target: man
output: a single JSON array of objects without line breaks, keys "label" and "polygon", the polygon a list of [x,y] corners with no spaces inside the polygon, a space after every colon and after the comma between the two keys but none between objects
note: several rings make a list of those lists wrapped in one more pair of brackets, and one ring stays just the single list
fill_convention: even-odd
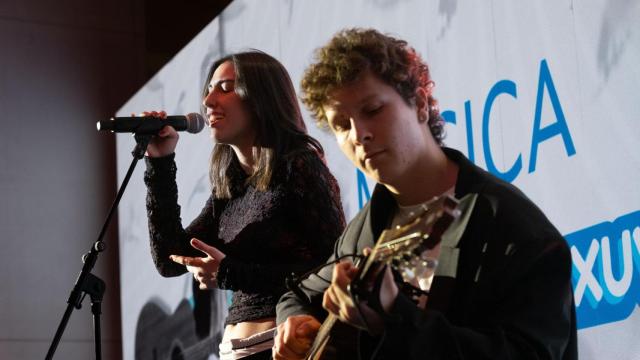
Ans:
[{"label": "man", "polygon": [[415,305],[401,290],[387,266],[373,297],[356,305],[347,288],[356,273],[356,267],[347,261],[328,267],[303,282],[304,297],[291,292],[284,295],[278,305],[278,332],[273,350],[274,359],[293,359],[304,358],[327,311],[361,331],[359,345],[364,358],[427,359],[577,359],[575,313],[571,283],[571,259],[567,243],[540,210],[515,187],[498,179],[474,165],[459,152],[442,147],[443,122],[432,94],[433,84],[427,66],[407,43],[373,30],[351,29],[339,33],[317,53],[316,62],[307,69],[302,82],[303,101],[320,124],[328,125],[344,154],[362,171],[377,182],[371,200],[353,219],[337,243],[332,259],[373,247],[382,230],[403,222],[424,203],[435,196],[450,193],[463,202],[462,215],[439,248],[439,263],[425,309]]}]

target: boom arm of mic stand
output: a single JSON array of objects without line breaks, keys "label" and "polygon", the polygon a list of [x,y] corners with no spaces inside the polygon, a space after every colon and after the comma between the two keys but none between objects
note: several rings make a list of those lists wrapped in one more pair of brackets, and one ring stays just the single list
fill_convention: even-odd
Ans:
[{"label": "boom arm of mic stand", "polygon": [[90,295],[92,302],[92,311],[94,315],[94,319],[96,352],[96,359],[101,360],[101,353],[100,324],[99,315],[101,312],[100,305],[106,287],[104,281],[95,276],[91,272],[97,260],[99,253],[105,250],[106,246],[102,240],[106,232],[107,228],[124,192],[138,161],[143,157],[152,135],[141,135],[135,134],[136,146],[132,152],[133,158],[122,184],[112,205],[97,240],[93,245],[89,253],[83,256],[83,260],[84,264],[67,301],[67,307],[55,334],[46,356],[46,360],[52,359],[73,310],[73,308],[80,309],[82,301],[87,293]]}]

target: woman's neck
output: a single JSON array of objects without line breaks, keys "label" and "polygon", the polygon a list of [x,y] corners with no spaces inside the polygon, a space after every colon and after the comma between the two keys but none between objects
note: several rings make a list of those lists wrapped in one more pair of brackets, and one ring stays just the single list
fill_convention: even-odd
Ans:
[{"label": "woman's neck", "polygon": [[231,145],[231,146],[235,153],[244,172],[249,175],[252,175],[254,171],[254,167],[253,146],[238,147],[240,146]]}]

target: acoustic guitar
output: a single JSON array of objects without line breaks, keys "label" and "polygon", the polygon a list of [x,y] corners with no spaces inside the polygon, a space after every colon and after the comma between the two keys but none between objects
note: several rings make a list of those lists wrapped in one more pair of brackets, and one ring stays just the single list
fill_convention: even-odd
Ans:
[{"label": "acoustic guitar", "polygon": [[[365,299],[373,288],[377,275],[383,270],[385,265],[389,265],[401,275],[404,282],[412,285],[408,287],[414,289],[414,300],[422,309],[426,305],[427,295],[437,264],[437,259],[430,256],[430,251],[440,243],[442,235],[455,218],[459,216],[458,201],[450,195],[441,195],[424,204],[419,211],[404,224],[382,232],[370,254],[357,264],[358,272],[351,284],[349,290],[355,298]],[[307,356],[306,360],[335,359],[341,359],[354,358],[355,351],[355,343],[352,337],[349,341],[351,349],[344,349],[344,331],[338,336],[332,336],[335,330],[338,317],[330,313],[322,324]],[[342,338],[343,341],[332,341],[333,337]]]}]

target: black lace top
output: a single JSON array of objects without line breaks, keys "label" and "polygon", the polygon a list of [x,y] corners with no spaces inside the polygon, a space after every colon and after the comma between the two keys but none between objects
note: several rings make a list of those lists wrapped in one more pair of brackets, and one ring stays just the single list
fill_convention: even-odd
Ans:
[{"label": "black lace top", "polygon": [[170,260],[168,255],[177,254],[192,256],[203,256],[200,252],[191,247],[189,241],[194,237],[214,246],[226,254],[218,269],[218,287],[234,291],[226,325],[275,316],[275,306],[279,298],[286,290],[284,278],[291,273],[307,270],[321,263],[331,254],[335,242],[345,226],[337,182],[324,163],[314,151],[298,151],[287,156],[275,167],[270,188],[262,193],[250,185],[245,185],[246,176],[237,161],[232,166],[232,199],[219,199],[209,198],[200,214],[186,229],[182,228],[175,177],[176,167],[173,154],[162,158],[146,158],[147,168],[144,179],[148,189],[147,204],[152,257],[160,274],[167,277],[180,275],[186,272],[185,267]]}]

